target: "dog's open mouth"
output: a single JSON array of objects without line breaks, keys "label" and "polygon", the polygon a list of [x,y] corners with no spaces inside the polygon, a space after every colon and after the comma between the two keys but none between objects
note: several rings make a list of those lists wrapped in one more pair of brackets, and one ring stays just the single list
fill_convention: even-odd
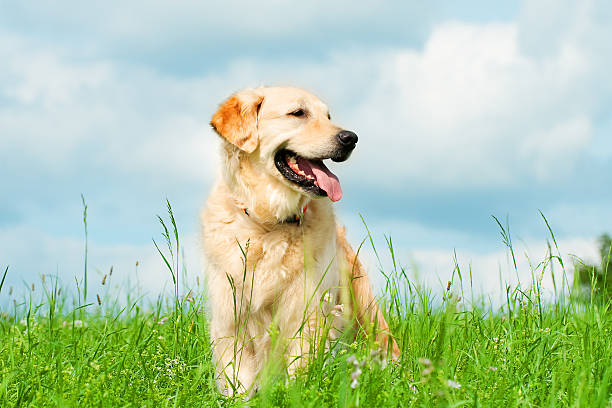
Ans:
[{"label": "dog's open mouth", "polygon": [[330,171],[325,165],[321,159],[306,159],[289,150],[283,149],[277,152],[274,159],[276,167],[283,176],[290,181],[298,185],[307,192],[317,195],[323,196],[327,196],[334,202],[339,201],[342,197],[342,190],[337,176]]}]

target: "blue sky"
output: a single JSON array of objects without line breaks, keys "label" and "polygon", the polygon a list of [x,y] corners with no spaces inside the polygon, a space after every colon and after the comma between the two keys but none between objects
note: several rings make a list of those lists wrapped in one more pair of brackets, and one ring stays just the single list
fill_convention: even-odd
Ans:
[{"label": "blue sky", "polygon": [[[365,236],[358,213],[364,216],[379,243],[391,234],[402,263],[430,287],[450,277],[454,249],[463,267],[471,266],[484,294],[499,290],[499,270],[507,271],[507,259],[492,214],[509,220],[523,263],[544,258],[548,234],[537,210],[544,211],[557,235],[563,255],[575,254],[593,260],[598,234],[612,231],[610,175],[612,171],[612,83],[611,6],[603,1],[526,1],[520,2],[442,2],[310,2],[297,6],[282,2],[172,2],[88,3],[76,2],[0,3],[0,152],[0,266],[11,265],[7,284],[19,288],[45,274],[59,274],[66,284],[81,272],[83,251],[81,192],[89,204],[90,269],[99,279],[114,265],[117,283],[137,279],[148,293],[155,293],[170,281],[150,241],[161,232],[155,215],[163,213],[166,196],[173,204],[186,245],[185,258],[192,279],[201,270],[198,215],[217,171],[216,137],[207,124],[219,101],[245,86],[292,84],[310,89],[327,102],[336,121],[360,134],[359,147],[349,162],[334,166],[346,193],[337,208],[355,244]],[[370,268],[377,270],[372,253],[363,253]],[[502,274],[502,283],[515,278]]]}]

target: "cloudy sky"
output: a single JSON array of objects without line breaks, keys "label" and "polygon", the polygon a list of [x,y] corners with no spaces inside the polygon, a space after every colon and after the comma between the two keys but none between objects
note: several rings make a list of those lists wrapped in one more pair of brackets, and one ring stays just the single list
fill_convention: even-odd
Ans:
[{"label": "cloudy sky", "polygon": [[[547,229],[537,210],[543,211],[555,232],[563,256],[578,255],[588,260],[596,260],[598,234],[612,231],[612,133],[612,25],[612,7],[607,2],[530,0],[500,4],[495,2],[403,1],[330,2],[232,1],[209,4],[199,1],[161,2],[0,2],[0,267],[10,266],[6,285],[23,288],[46,274],[58,274],[67,286],[83,271],[82,193],[88,202],[90,280],[98,282],[113,265],[115,283],[136,282],[152,295],[171,282],[150,240],[161,232],[156,215],[164,215],[166,197],[172,202],[185,243],[185,261],[191,280],[201,271],[198,213],[217,174],[217,138],[207,124],[218,103],[233,92],[248,86],[290,84],[310,89],[328,103],[335,121],[360,135],[358,148],[349,162],[333,166],[346,194],[336,209],[356,245],[366,235],[358,214],[362,214],[380,246],[391,235],[399,260],[413,276],[432,288],[449,279],[453,268],[453,250],[463,270],[472,269],[476,288],[496,297],[502,284],[516,280],[492,215],[509,221],[521,266],[519,278],[529,277],[529,262],[535,265],[546,256]],[[376,261],[370,250],[363,255],[375,274]]]}]

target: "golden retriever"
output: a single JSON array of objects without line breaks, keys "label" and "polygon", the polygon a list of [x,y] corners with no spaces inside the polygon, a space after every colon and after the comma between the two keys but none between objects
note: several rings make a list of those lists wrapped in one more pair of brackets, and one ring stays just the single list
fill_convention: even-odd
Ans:
[{"label": "golden retriever", "polygon": [[341,162],[347,160],[357,143],[357,134],[334,125],[326,105],[312,93],[294,87],[262,87],[238,92],[222,103],[212,118],[211,125],[221,137],[222,174],[213,188],[201,217],[203,228],[203,245],[208,264],[207,271],[208,298],[211,313],[210,330],[218,376],[217,383],[222,392],[229,394],[254,391],[258,375],[270,360],[283,361],[289,374],[305,364],[314,348],[332,339],[348,325],[363,327],[370,335],[375,330],[376,340],[396,358],[400,355],[398,346],[390,335],[388,326],[374,299],[368,278],[335,218],[331,203],[342,199],[342,190],[338,179],[322,161],[326,159]]}]

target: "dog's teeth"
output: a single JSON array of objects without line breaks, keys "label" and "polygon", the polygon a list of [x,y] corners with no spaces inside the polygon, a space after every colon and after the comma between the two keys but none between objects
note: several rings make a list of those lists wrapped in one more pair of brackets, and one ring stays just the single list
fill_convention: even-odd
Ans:
[{"label": "dog's teeth", "polygon": [[288,165],[293,172],[309,180],[315,180],[314,176],[310,174],[306,174],[304,170],[300,169],[295,156],[287,156],[286,160]]}]

